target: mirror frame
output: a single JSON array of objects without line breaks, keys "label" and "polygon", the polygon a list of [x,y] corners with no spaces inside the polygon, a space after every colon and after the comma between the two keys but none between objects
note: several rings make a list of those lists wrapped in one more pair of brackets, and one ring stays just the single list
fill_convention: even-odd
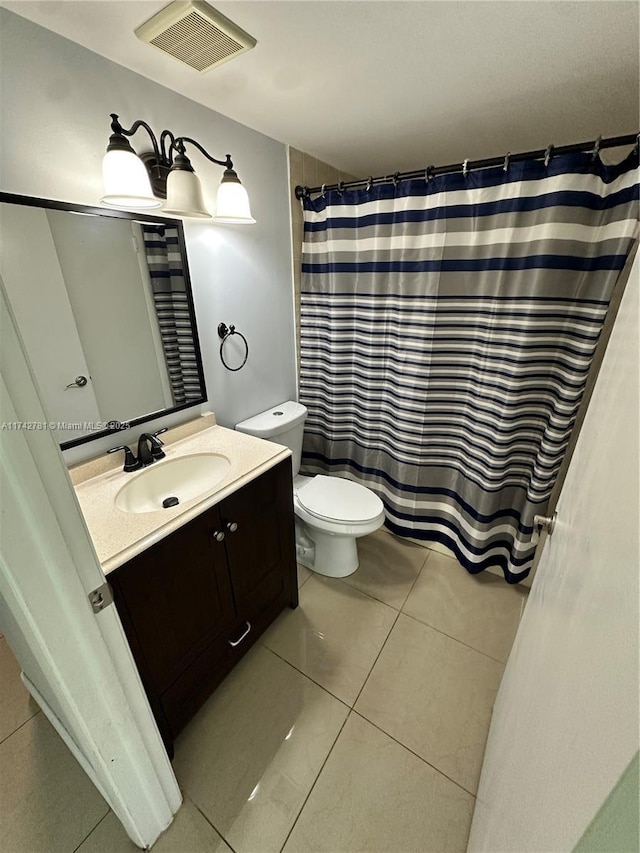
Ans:
[{"label": "mirror frame", "polygon": [[[189,268],[182,220],[163,216],[78,204],[16,194],[0,192],[0,203],[18,204],[33,207],[61,210],[95,216],[129,220],[144,223],[155,223],[166,224],[177,229],[180,252],[183,264],[183,275],[190,321],[192,325],[194,346],[202,395],[198,400],[159,410],[121,422],[126,423],[131,427],[183,410],[201,405],[208,400],[201,353]],[[63,451],[122,431],[115,428],[96,431],[91,434],[60,443],[60,447]]]}]

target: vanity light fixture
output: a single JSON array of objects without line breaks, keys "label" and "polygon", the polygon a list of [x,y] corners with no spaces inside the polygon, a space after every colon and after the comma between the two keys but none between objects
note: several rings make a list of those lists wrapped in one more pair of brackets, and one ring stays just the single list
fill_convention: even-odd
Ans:
[{"label": "vanity light fixture", "polygon": [[[255,222],[251,214],[248,195],[238,178],[229,154],[222,160],[214,158],[195,140],[189,137],[177,137],[169,130],[163,130],[158,139],[149,125],[142,120],[136,120],[129,129],[122,128],[117,114],[111,114],[111,134],[103,163],[103,178],[105,193],[99,203],[110,207],[136,209],[160,208],[165,198],[164,213],[181,217],[212,218],[205,206],[201,184],[186,153],[186,144],[196,148],[210,161],[225,168],[217,195],[215,221],[233,224],[249,224]],[[137,155],[127,138],[132,136],[143,127],[150,137],[153,151]]]}]

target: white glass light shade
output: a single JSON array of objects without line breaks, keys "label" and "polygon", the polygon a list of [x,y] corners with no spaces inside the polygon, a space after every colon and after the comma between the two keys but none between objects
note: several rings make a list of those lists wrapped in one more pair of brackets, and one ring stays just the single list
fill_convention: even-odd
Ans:
[{"label": "white glass light shade", "polygon": [[100,203],[106,206],[121,208],[148,209],[161,207],[162,201],[154,196],[145,166],[134,152],[122,150],[111,150],[105,154],[102,165],[104,192],[104,196],[100,199]]},{"label": "white glass light shade", "polygon": [[184,169],[172,169],[167,178],[167,201],[163,212],[169,215],[197,218],[211,218],[211,214],[206,209],[200,182],[196,174],[192,171]]},{"label": "white glass light shade", "polygon": [[251,214],[248,194],[244,187],[237,181],[223,181],[218,188],[215,221],[233,224],[250,224],[256,221]]}]

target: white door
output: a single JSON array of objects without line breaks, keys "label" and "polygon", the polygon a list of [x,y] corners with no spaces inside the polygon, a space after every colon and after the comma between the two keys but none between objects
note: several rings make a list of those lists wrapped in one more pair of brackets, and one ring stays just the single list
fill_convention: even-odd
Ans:
[{"label": "white door", "polygon": [[638,490],[639,454],[639,253],[635,261],[557,507],[557,526],[546,542],[495,705],[483,767],[469,845],[470,852],[571,851],[638,750],[639,541],[640,513]]},{"label": "white door", "polygon": [[[0,208],[0,271],[26,348],[41,391],[47,420],[56,423],[96,423],[102,420],[97,403],[89,370],[83,350],[45,210],[24,205],[2,204]],[[92,430],[78,429],[60,429],[56,434],[60,442],[71,440]],[[86,378],[86,384],[78,386],[72,384],[80,375]]]},{"label": "white door", "polygon": [[21,347],[0,278],[0,338],[2,345],[0,376],[0,624],[20,664],[27,687],[138,846],[149,847],[171,821],[181,802],[181,795],[157,729],[113,604],[95,615],[87,595],[105,581],[55,438],[49,430],[4,430],[1,423],[39,421],[45,417],[26,357]]}]

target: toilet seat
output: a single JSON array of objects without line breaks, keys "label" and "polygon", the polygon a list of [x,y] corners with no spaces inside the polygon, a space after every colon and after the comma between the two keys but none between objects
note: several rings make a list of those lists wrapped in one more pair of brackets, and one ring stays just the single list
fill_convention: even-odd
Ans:
[{"label": "toilet seat", "polygon": [[368,488],[344,478],[318,475],[298,486],[296,496],[301,507],[312,516],[320,520],[334,521],[350,525],[360,525],[378,518],[384,510],[383,502]]}]

